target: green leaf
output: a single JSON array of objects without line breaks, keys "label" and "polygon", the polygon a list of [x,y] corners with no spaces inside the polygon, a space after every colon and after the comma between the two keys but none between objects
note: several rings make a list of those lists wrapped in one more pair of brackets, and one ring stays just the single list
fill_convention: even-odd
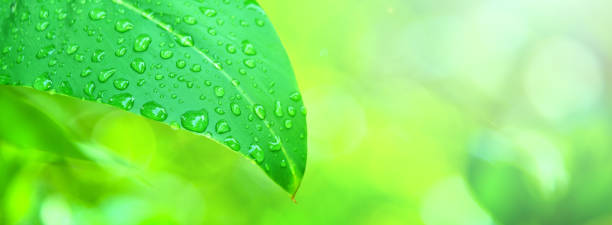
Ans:
[{"label": "green leaf", "polygon": [[[544,224],[546,210],[550,205],[546,198],[539,192],[536,179],[522,169],[518,167],[515,160],[519,159],[523,160],[525,159],[515,155],[516,147],[508,140],[504,137],[494,132],[486,132],[476,137],[471,147],[471,152],[468,159],[466,174],[466,178],[471,189],[474,197],[480,204],[484,208],[490,212],[492,217],[503,224]],[[556,218],[560,215],[554,215]]]},{"label": "green leaf", "polygon": [[[0,0],[9,12],[0,17],[3,29],[0,38],[0,84],[32,87],[38,90],[58,93],[107,104],[208,137],[248,157],[263,169],[273,180],[290,193],[297,191],[305,169],[306,155],[306,129],[305,112],[289,60],[279,39],[261,7],[254,0],[202,0],[196,1],[178,0],[144,1],[128,0],[68,0],[40,1],[28,0],[14,1]],[[194,151],[191,149],[178,149],[182,151]]]},{"label": "green leaf", "polygon": [[71,138],[68,133],[52,119],[30,104],[23,100],[19,99],[19,97],[8,90],[0,90],[0,118],[0,146],[3,142],[18,147],[23,150],[30,149],[43,151],[55,154],[61,156],[65,156],[85,160],[89,160],[71,140]]}]

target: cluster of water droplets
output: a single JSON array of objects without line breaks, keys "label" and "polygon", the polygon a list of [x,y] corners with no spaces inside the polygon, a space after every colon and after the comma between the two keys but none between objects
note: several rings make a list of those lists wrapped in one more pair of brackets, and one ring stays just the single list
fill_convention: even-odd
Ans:
[{"label": "cluster of water droplets", "polygon": [[[35,41],[42,44],[31,59],[26,52],[26,41],[16,41],[15,45],[2,47],[2,71],[8,71],[7,57],[13,55],[12,64],[39,65],[42,61],[50,70],[35,75],[31,81],[32,87],[42,91],[55,91],[63,94],[81,96],[85,99],[104,102],[128,111],[135,111],[153,120],[175,124],[193,132],[215,137],[233,150],[242,151],[270,171],[270,165],[262,164],[270,154],[286,151],[284,143],[292,140],[283,139],[278,135],[281,131],[294,129],[295,121],[302,121],[306,112],[301,103],[301,95],[294,91],[278,93],[274,82],[264,82],[274,76],[288,76],[277,74],[267,74],[269,69],[260,57],[264,47],[233,32],[226,33],[225,25],[246,28],[267,26],[263,16],[247,19],[241,19],[208,6],[196,6],[197,13],[177,16],[172,20],[163,20],[170,15],[158,15],[147,9],[141,9],[136,5],[117,6],[117,9],[102,7],[88,8],[73,2],[72,8],[58,7],[51,10],[42,5],[30,7],[39,9],[36,14],[26,10],[16,12],[18,20],[28,28],[13,26],[10,31],[15,40],[22,40],[31,28],[37,35]],[[207,89],[204,91],[195,90],[189,93],[201,93],[196,98],[206,103],[180,113],[173,107],[166,105],[168,99],[176,99],[176,103],[186,105],[184,93],[179,95],[176,90],[184,87],[191,89]],[[246,96],[246,91],[258,90],[260,95],[279,96],[270,106]],[[138,14],[155,23],[157,30],[148,32],[138,28],[144,19],[133,16]],[[198,38],[188,33],[189,29],[176,29],[185,26],[203,30],[208,36]],[[88,44],[71,37],[83,33],[98,44]],[[287,167],[288,161],[286,153],[277,155],[281,167]],[[247,1],[238,7],[262,10],[253,2]],[[8,72],[0,72],[0,84],[11,79]],[[133,95],[147,88],[155,95]],[[252,130],[251,135],[244,135],[232,132],[239,130]],[[227,117],[245,118],[244,124],[236,121]],[[204,47],[212,43],[218,51],[211,51],[212,47]],[[83,66],[77,71],[67,70],[79,66]],[[299,133],[299,139],[305,139],[305,133]],[[86,24],[75,29],[74,24]],[[112,87],[114,91],[108,90],[103,87]],[[82,78],[77,82],[73,82],[75,78]],[[113,34],[104,32],[112,29]],[[222,3],[230,5],[230,0]],[[70,31],[65,35],[60,31]],[[24,81],[12,81],[16,84]],[[113,49],[108,49],[109,42]]]}]

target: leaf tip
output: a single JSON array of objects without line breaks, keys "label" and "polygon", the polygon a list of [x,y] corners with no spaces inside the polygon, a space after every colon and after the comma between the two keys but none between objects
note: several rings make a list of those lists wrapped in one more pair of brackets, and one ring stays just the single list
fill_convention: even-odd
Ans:
[{"label": "leaf tip", "polygon": [[292,202],[297,205],[298,204],[295,198],[296,193],[293,193],[291,197]]},{"label": "leaf tip", "polygon": [[300,187],[300,183],[301,184],[300,182],[297,187],[296,187],[294,191],[291,195],[291,199],[293,202],[293,203],[297,205],[297,202],[295,198],[298,191]]}]

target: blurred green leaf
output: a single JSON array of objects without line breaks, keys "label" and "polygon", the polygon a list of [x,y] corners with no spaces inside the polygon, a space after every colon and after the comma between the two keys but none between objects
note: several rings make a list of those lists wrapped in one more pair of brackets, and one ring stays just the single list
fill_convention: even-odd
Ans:
[{"label": "blurred green leaf", "polygon": [[495,219],[503,224],[537,224],[543,220],[545,202],[538,189],[537,183],[535,179],[520,168],[512,163],[516,158],[513,147],[508,141],[498,135],[489,133],[485,133],[476,139],[475,143],[472,147],[472,151],[469,157],[467,172],[467,181],[472,190],[474,196],[484,208],[488,210]]},{"label": "blurred green leaf", "polygon": [[87,158],[74,143],[68,133],[52,119],[33,106],[19,99],[19,97],[8,90],[0,89],[0,106],[4,109],[0,111],[0,138],[0,142],[5,142],[21,149],[30,149],[50,152],[61,156],[65,156],[83,159]]},{"label": "blurred green leaf", "polygon": [[282,45],[261,7],[254,1],[157,1],[121,0],[89,2],[85,1],[3,1],[9,11],[2,22],[0,66],[0,83],[18,86],[30,86],[37,90],[54,92],[107,104],[208,137],[248,157],[262,168],[277,183],[289,193],[297,191],[305,169],[306,155],[306,132],[305,111],[290,64]]},{"label": "blurred green leaf", "polygon": [[[560,223],[575,224],[610,224],[610,213],[612,213],[612,207],[607,207],[612,200],[612,192],[609,191],[612,184],[612,177],[608,175],[612,173],[612,165],[610,161],[612,154],[609,150],[612,143],[609,135],[612,131],[611,123],[597,118],[572,131],[567,133],[564,139],[571,140],[573,151],[571,155],[571,166],[568,171],[572,176],[572,181],[569,185],[567,193],[557,204],[558,214],[565,215],[562,219],[555,221],[558,225]],[[599,223],[587,223],[590,221],[596,221],[598,220],[606,220]],[[602,118],[608,118],[608,115],[602,115]]]},{"label": "blurred green leaf", "polygon": [[[608,190],[612,180],[603,174],[610,174],[611,168],[608,164],[609,152],[596,153],[590,150],[603,142],[591,142],[597,139],[597,135],[585,132],[588,136],[588,142],[583,140],[581,146],[575,146],[579,150],[573,157],[573,166],[570,173],[574,179],[565,187],[555,186],[556,191],[548,192],[542,184],[542,180],[527,170],[537,168],[529,165],[532,159],[521,154],[516,143],[498,134],[492,132],[479,135],[472,147],[468,162],[467,179],[476,199],[488,210],[495,219],[503,224],[582,224],[603,219],[610,213],[610,207],[601,207],[612,200],[612,196]],[[526,149],[531,153],[543,150],[546,146],[536,144],[536,149]],[[580,139],[583,134],[574,134],[573,139]],[[548,173],[545,179],[549,180],[555,173]],[[546,168],[550,171],[555,167],[549,163]]]}]

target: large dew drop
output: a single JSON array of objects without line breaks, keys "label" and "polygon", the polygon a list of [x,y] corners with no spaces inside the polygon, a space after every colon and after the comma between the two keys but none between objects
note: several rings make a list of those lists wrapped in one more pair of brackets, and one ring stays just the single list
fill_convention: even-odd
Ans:
[{"label": "large dew drop", "polygon": [[151,101],[146,103],[141,107],[140,112],[142,115],[148,118],[158,121],[163,121],[167,119],[168,115],[165,108],[159,104],[153,101]]},{"label": "large dew drop", "polygon": [[134,27],[133,23],[130,21],[126,19],[121,19],[123,20],[118,20],[115,25],[115,29],[117,32],[124,33],[128,31],[133,29]]},{"label": "large dew drop", "polygon": [[146,65],[143,59],[141,58],[135,58],[131,63],[130,65],[132,69],[136,72],[140,74],[143,74],[146,70]]},{"label": "large dew drop", "polygon": [[270,151],[279,151],[282,147],[281,141],[279,137],[277,136],[275,136],[273,141],[269,142],[269,147]]},{"label": "large dew drop", "polygon": [[241,115],[241,110],[239,105],[235,103],[231,103],[230,106],[231,111],[234,115],[238,116]]},{"label": "large dew drop", "polygon": [[206,110],[202,109],[203,110],[186,111],[181,117],[181,123],[184,128],[191,131],[200,133],[205,131],[208,125],[209,121],[208,113]]},{"label": "large dew drop", "polygon": [[109,104],[120,108],[125,110],[129,110],[133,108],[135,99],[134,96],[128,93],[123,93],[112,96],[109,100]]},{"label": "large dew drop", "polygon": [[217,122],[216,127],[215,129],[217,133],[221,134],[226,133],[232,130],[227,122],[227,121],[222,119]]},{"label": "large dew drop", "polygon": [[107,14],[105,10],[97,8],[90,11],[89,14],[90,19],[95,21],[105,19]]},{"label": "large dew drop", "polygon": [[134,48],[133,48],[135,52],[143,52],[147,50],[152,41],[152,38],[147,34],[142,34],[136,37],[134,44]]},{"label": "large dew drop", "polygon": [[169,59],[173,57],[174,53],[170,50],[164,50],[160,51],[160,57],[163,59]]},{"label": "large dew drop", "polygon": [[114,80],[113,83],[114,87],[118,90],[123,90],[127,89],[129,85],[129,81],[125,79],[121,78]]},{"label": "large dew drop", "polygon": [[109,69],[101,71],[98,77],[99,81],[103,83],[107,81],[109,78],[115,74],[117,70],[113,68],[112,68],[110,69]]},{"label": "large dew drop", "polygon": [[192,36],[186,35],[184,36],[180,36],[177,38],[177,42],[182,46],[186,47],[190,47],[194,46],[194,42]]},{"label": "large dew drop", "polygon": [[38,90],[45,91],[50,89],[53,83],[51,79],[49,78],[48,73],[44,73],[38,76],[37,76],[33,82],[33,88]]},{"label": "large dew drop", "polygon": [[96,87],[95,83],[92,81],[91,81],[86,84],[85,85],[83,90],[84,94],[86,94],[89,98],[93,99],[94,97],[94,91]]}]

